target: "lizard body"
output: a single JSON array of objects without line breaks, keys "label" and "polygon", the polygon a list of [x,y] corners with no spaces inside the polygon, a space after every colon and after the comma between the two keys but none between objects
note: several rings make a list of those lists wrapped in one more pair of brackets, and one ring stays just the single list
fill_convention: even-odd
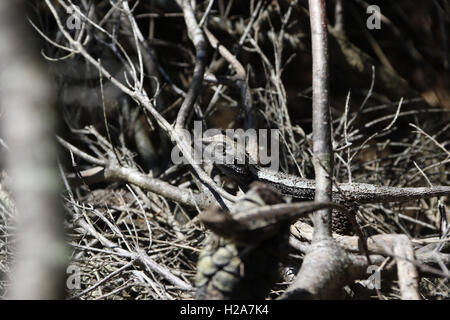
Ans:
[{"label": "lizard body", "polygon": [[[450,195],[450,186],[420,187],[399,187],[383,186],[361,183],[339,183],[339,189],[333,186],[333,200],[344,201],[346,196],[360,204],[369,203],[396,202]],[[280,172],[274,172],[256,165],[250,165],[250,171],[257,180],[270,184],[283,194],[306,200],[310,200],[314,199],[315,189],[315,181]],[[340,193],[344,192],[345,196]]]}]

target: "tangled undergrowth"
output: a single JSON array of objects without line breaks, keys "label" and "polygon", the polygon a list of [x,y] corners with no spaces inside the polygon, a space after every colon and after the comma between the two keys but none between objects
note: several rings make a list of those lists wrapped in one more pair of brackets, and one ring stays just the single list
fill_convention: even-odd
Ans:
[{"label": "tangled undergrowth", "polygon": [[[186,164],[172,164],[171,153],[177,140],[155,112],[170,124],[181,124],[191,132],[195,121],[200,121],[203,128],[238,128],[279,129],[280,171],[314,179],[311,138],[311,52],[309,22],[306,1],[210,1],[197,1],[192,17],[202,24],[204,36],[198,41],[174,1],[85,1],[77,2],[82,29],[68,29],[70,1],[49,1],[32,7],[36,10],[29,18],[46,40],[42,53],[53,73],[58,93],[57,110],[60,117],[60,169],[65,185],[63,195],[70,252],[69,270],[79,270],[81,277],[68,279],[68,297],[74,299],[192,299],[197,257],[208,233],[196,217],[209,201],[201,197],[199,204],[178,200],[177,196],[205,193],[198,170]],[[417,187],[449,185],[449,125],[448,57],[442,54],[443,41],[438,16],[447,26],[450,11],[447,0],[417,8],[406,1],[380,5],[384,17],[382,29],[376,32],[365,29],[366,2],[345,1],[343,14],[329,7],[331,108],[333,121],[334,177],[337,182],[361,182],[384,186]],[[448,198],[361,205],[356,217],[365,235],[405,234],[416,247],[440,243],[444,257],[448,249],[448,235],[442,230]],[[348,299],[397,299],[401,297],[390,257],[382,265],[382,286],[379,291],[369,290],[356,283],[342,289],[342,297]],[[420,269],[420,295],[426,299],[448,299],[448,260],[432,265],[427,273]],[[1,261],[10,259],[9,236],[14,219],[14,206],[3,186],[8,178],[4,173],[1,183]],[[277,298],[283,293],[301,263],[304,253],[292,248],[288,265],[284,269],[285,279],[272,292],[269,298]],[[232,179],[206,166],[204,170],[216,184],[232,195],[242,192]],[[106,172],[106,160],[114,162],[115,168],[128,168],[128,172]],[[420,31],[405,15],[427,22]],[[194,94],[192,108],[185,109],[186,102]],[[1,264],[2,273],[9,273],[9,265]],[[112,77],[129,90],[117,87]],[[144,107],[143,101],[148,101],[154,110]],[[164,182],[178,188],[171,191]],[[142,182],[144,175],[150,177],[146,183]],[[178,117],[186,110],[182,122]],[[345,18],[343,27],[339,18]]]}]

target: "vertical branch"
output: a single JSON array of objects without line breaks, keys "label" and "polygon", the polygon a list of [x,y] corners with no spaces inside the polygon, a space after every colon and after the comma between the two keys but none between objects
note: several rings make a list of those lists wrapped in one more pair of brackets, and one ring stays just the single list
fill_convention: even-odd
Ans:
[{"label": "vertical branch", "polygon": [[177,129],[184,128],[189,113],[196,101],[202,87],[203,79],[206,66],[207,52],[207,45],[202,31],[196,20],[195,15],[189,1],[187,0],[177,0],[177,2],[183,11],[186,25],[188,30],[188,33],[196,49],[196,59],[192,81],[188,92],[177,116],[175,127]]},{"label": "vertical branch", "polygon": [[[320,202],[331,201],[332,184],[331,177],[333,167],[330,112],[328,101],[328,60],[327,27],[325,13],[325,0],[309,0],[312,41],[313,69],[313,142],[314,166],[316,178],[315,201]],[[351,264],[349,257],[343,249],[338,246],[331,236],[331,213],[330,209],[318,210],[313,214],[314,232],[312,244],[304,259],[300,270],[292,284],[280,299],[323,299],[336,298],[343,284],[348,283],[348,268]]]},{"label": "vertical branch", "polygon": [[[316,182],[315,201],[322,202],[331,200],[332,183],[330,175],[333,171],[333,164],[331,134],[331,126],[329,105],[328,98],[329,93],[328,82],[329,78],[328,69],[328,51],[327,26],[325,12],[325,0],[309,0],[312,41],[313,69],[313,141],[314,163]],[[331,211],[327,209],[316,211],[313,217],[314,227],[315,227],[314,238],[327,238],[331,236]]]},{"label": "vertical branch", "polygon": [[420,300],[419,285],[419,277],[417,269],[415,265],[410,261],[415,261],[414,250],[411,242],[406,235],[396,235],[392,250],[394,255],[396,256],[397,268],[397,272],[402,300]]},{"label": "vertical branch", "polygon": [[2,108],[2,131],[10,148],[6,158],[8,173],[11,177],[13,194],[17,205],[17,233],[11,285],[8,297],[14,299],[64,299],[65,270],[66,254],[63,233],[63,220],[64,216],[59,197],[59,181],[56,165],[57,151],[53,142],[55,122],[52,96],[54,92],[44,67],[37,58],[37,52],[29,49],[33,40],[25,29],[26,19],[18,17],[21,7],[14,2],[1,1],[0,6],[0,87],[0,104]]}]

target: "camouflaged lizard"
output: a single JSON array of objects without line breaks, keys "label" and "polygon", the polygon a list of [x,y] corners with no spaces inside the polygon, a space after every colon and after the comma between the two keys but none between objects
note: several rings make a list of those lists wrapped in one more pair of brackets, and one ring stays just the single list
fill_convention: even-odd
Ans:
[{"label": "camouflaged lizard", "polygon": [[260,182],[256,182],[251,185],[250,189],[236,204],[231,211],[227,212],[220,208],[214,208],[201,213],[199,217],[206,227],[213,231],[199,257],[196,277],[197,299],[264,299],[273,285],[278,279],[278,264],[283,261],[287,254],[288,248],[289,227],[293,220],[313,211],[325,208],[332,208],[343,211],[347,211],[343,206],[333,203],[302,202],[290,204],[280,203],[282,199],[281,195],[271,187]]},{"label": "camouflaged lizard", "polygon": [[[229,176],[239,182],[243,182],[247,183],[256,180],[272,185],[281,194],[304,200],[313,200],[315,192],[315,181],[303,178],[293,175],[271,170],[258,165],[254,159],[246,152],[244,146],[241,146],[227,136],[220,134],[202,140],[209,143],[226,145],[224,151],[237,159],[232,163],[221,161],[213,161],[214,165]],[[418,187],[399,187],[383,186],[361,183],[339,183],[337,187],[333,186],[333,201],[340,202],[345,202],[349,199],[360,204],[371,203],[397,202],[450,195],[450,186]]]},{"label": "camouflaged lizard", "polygon": [[[213,144],[224,147],[224,151],[229,159],[236,159],[233,161],[213,161],[214,166],[237,182],[242,185],[246,185],[253,181],[260,181],[273,186],[276,190],[282,194],[303,200],[313,200],[315,193],[315,181],[288,174],[267,169],[257,164],[255,160],[247,153],[244,146],[238,144],[227,136],[220,134],[204,139],[204,142]],[[337,185],[335,183],[332,190],[333,202],[344,204],[350,208],[358,204],[392,202],[397,202],[450,195],[450,186],[418,187],[407,187],[403,188],[360,183],[341,183]],[[348,220],[348,215],[344,216],[339,212],[333,209],[333,221],[332,225],[335,232],[342,234],[347,234],[350,230],[350,225],[355,223]],[[223,156],[220,160],[224,160]]]}]

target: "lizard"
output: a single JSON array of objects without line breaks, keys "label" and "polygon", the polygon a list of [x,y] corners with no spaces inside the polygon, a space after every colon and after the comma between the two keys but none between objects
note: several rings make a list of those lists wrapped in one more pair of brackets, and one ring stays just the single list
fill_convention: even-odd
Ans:
[{"label": "lizard", "polygon": [[[235,161],[223,161],[224,156],[217,161],[212,159],[213,165],[240,184],[245,185],[255,180],[263,182],[272,186],[283,195],[289,196],[301,200],[313,200],[315,195],[315,181],[310,179],[302,178],[294,175],[268,169],[261,166],[246,152],[245,147],[237,143],[229,137],[223,134],[219,134],[203,139],[204,143],[212,143],[216,145],[221,145],[228,158]],[[332,201],[345,205],[353,210],[360,204],[393,202],[397,202],[450,195],[450,186],[416,187],[397,187],[360,183],[341,183],[337,184],[334,181],[332,191]],[[355,229],[357,226],[352,215],[344,215],[333,210],[333,230],[339,233],[344,234],[348,233],[352,223]]]},{"label": "lizard", "polygon": [[240,197],[233,208],[229,212],[219,207],[204,211],[198,216],[204,225],[213,232],[207,239],[206,244],[199,256],[196,277],[197,299],[262,299],[266,297],[270,289],[278,278],[278,263],[284,260],[288,251],[289,227],[293,220],[313,211],[325,208],[332,208],[346,212],[346,207],[330,202],[323,202],[279,203],[283,200],[281,194],[272,187],[260,182],[254,182],[247,193]]},{"label": "lizard", "polygon": [[[225,144],[225,152],[238,160],[231,163],[213,160],[213,164],[220,170],[239,182],[249,182],[257,180],[271,185],[282,194],[303,200],[313,200],[315,192],[315,181],[278,171],[271,170],[257,164],[255,160],[246,152],[243,146],[238,146],[236,142],[227,136],[222,134],[218,134],[208,138],[203,139],[206,143]],[[450,186],[416,187],[399,187],[385,186],[362,183],[339,183],[337,187],[334,183],[333,190],[333,201],[345,202],[349,199],[360,204],[374,203],[397,202],[450,195]]]}]

